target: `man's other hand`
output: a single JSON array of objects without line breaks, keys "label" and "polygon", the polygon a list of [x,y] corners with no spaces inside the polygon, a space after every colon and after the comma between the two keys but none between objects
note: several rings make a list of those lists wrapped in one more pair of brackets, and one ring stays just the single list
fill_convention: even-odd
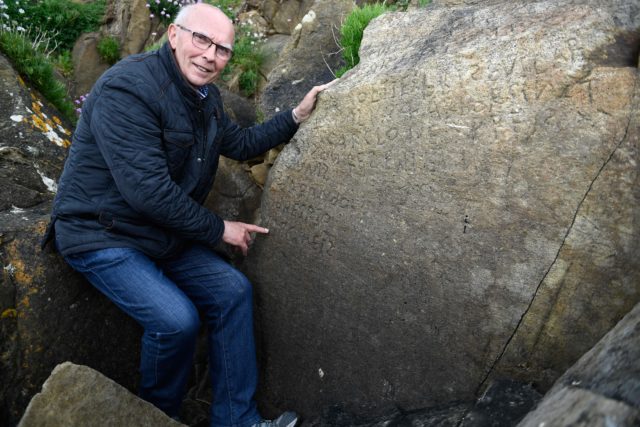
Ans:
[{"label": "man's other hand", "polygon": [[324,90],[334,84],[338,79],[332,81],[323,85],[316,86],[311,89],[304,97],[298,106],[293,109],[293,115],[294,119],[298,124],[308,119],[311,114],[315,108],[318,93],[322,92]]}]

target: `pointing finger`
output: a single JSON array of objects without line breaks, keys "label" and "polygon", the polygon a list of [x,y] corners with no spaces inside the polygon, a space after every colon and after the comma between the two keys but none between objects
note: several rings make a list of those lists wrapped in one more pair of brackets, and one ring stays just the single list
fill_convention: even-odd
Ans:
[{"label": "pointing finger", "polygon": [[251,224],[247,224],[246,226],[246,230],[249,232],[255,232],[263,234],[268,234],[269,232],[270,231],[266,228]]}]

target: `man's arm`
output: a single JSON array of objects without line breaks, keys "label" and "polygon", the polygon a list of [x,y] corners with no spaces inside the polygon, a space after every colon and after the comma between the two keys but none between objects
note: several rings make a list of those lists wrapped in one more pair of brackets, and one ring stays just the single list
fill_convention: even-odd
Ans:
[{"label": "man's arm", "polygon": [[243,129],[231,121],[223,113],[222,124],[223,140],[220,153],[226,157],[236,160],[246,160],[257,156],[280,144],[288,142],[298,129],[298,124],[308,119],[315,107],[318,94],[333,84],[336,80],[326,84],[313,87],[305,96],[298,106],[293,109],[282,112],[262,124]]}]

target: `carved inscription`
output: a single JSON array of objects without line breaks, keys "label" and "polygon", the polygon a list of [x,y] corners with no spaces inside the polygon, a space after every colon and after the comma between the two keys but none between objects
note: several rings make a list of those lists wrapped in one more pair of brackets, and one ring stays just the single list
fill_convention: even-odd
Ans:
[{"label": "carved inscription", "polygon": [[[533,129],[521,123],[527,103],[539,102],[559,96],[581,74],[568,71],[582,62],[585,56],[582,38],[568,35],[567,30],[553,39],[553,46],[547,45],[541,27],[499,22],[490,16],[463,27],[450,29],[453,38],[459,37],[470,41],[457,51],[445,50],[436,55],[411,51],[411,55],[424,55],[414,61],[415,69],[399,69],[394,46],[383,44],[367,45],[363,51],[367,60],[361,63],[362,79],[344,96],[331,100],[331,121],[316,115],[306,144],[301,145],[302,161],[295,163],[296,173],[303,174],[308,185],[295,182],[291,188],[297,195],[295,204],[284,204],[275,225],[285,238],[306,245],[316,252],[335,256],[337,237],[330,232],[333,217],[341,212],[347,215],[359,209],[358,196],[377,201],[379,196],[389,206],[399,209],[404,200],[442,198],[463,188],[474,188],[477,192],[494,187],[498,178],[508,174],[508,162],[500,159],[512,156],[512,147],[531,138]],[[474,48],[473,41],[482,38],[494,38],[492,49],[500,55],[486,55]],[[336,180],[353,182],[354,186],[343,188],[341,197],[323,185]],[[539,47],[536,55],[522,55],[522,44]],[[464,216],[461,233],[468,234],[471,228],[470,218]],[[298,229],[301,223],[311,232],[303,233]],[[505,173],[496,170],[504,166]]]},{"label": "carved inscription", "polygon": [[329,256],[335,256],[336,242],[336,237],[331,229],[331,217],[329,210],[334,213],[342,211],[349,215],[357,209],[357,204],[343,194],[333,193],[305,183],[296,183],[291,186],[291,192],[296,195],[297,203],[284,203],[280,206],[273,226],[274,232],[281,234],[284,239],[305,246],[318,253]]}]

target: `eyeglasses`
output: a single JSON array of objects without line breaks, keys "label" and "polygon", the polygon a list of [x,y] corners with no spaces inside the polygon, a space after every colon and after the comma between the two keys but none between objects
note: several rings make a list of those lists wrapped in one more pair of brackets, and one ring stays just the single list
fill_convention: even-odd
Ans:
[{"label": "eyeglasses", "polygon": [[192,33],[192,42],[194,46],[200,49],[205,50],[209,49],[213,45],[215,45],[215,55],[219,58],[225,60],[229,60],[234,52],[230,48],[214,42],[210,38],[205,35],[191,30],[179,24],[176,24],[177,27],[185,31]]}]

